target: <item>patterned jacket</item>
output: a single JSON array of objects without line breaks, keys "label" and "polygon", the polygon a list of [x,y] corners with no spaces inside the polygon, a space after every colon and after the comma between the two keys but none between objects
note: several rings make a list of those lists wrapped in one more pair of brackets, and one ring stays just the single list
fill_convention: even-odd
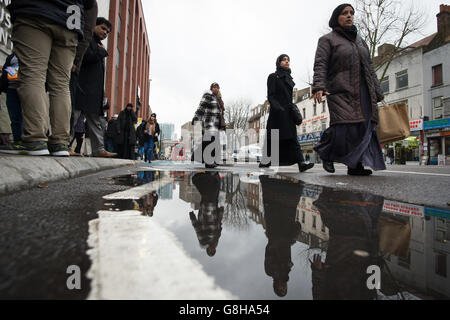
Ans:
[{"label": "patterned jacket", "polygon": [[197,121],[201,121],[203,130],[206,131],[219,131],[220,123],[220,116],[221,110],[219,102],[216,96],[210,91],[204,94],[202,98],[198,108],[192,121],[193,123]]}]

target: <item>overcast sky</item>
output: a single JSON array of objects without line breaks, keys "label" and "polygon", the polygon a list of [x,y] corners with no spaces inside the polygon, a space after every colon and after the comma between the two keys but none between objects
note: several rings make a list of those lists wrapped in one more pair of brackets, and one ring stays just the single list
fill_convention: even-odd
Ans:
[{"label": "overcast sky", "polygon": [[[332,0],[154,0],[142,0],[149,37],[151,52],[150,72],[152,81],[150,91],[150,104],[160,123],[174,123],[179,137],[181,130],[181,125],[191,120],[202,96],[212,82],[220,83],[225,104],[237,99],[245,99],[255,106],[266,101],[266,83],[268,75],[275,70],[275,60],[281,53],[290,54],[292,74],[297,88],[307,88],[306,80],[311,76],[317,42],[319,37],[327,32],[328,21],[334,8],[344,2]],[[405,8],[412,4],[423,9],[427,13],[428,23],[422,34],[410,39],[409,44],[437,31],[436,15],[443,0],[401,0]]]}]

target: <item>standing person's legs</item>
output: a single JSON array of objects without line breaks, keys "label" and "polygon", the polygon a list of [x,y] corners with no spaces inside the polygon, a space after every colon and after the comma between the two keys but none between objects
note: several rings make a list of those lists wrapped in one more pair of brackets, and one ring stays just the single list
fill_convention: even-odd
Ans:
[{"label": "standing person's legs", "polygon": [[92,155],[95,156],[105,151],[104,143],[104,139],[103,128],[101,122],[100,116],[95,114],[89,113],[90,114],[86,114],[86,123],[89,129],[90,136],[91,140],[92,150]]},{"label": "standing person's legs", "polygon": [[148,143],[148,160],[150,163],[153,159],[154,146],[154,142],[153,138],[150,137],[150,139]]},{"label": "standing person's legs", "polygon": [[144,160],[144,162],[147,162],[148,158],[149,142],[150,141],[146,141],[145,143],[144,141],[143,151],[144,149],[142,156],[142,160]]},{"label": "standing person's legs", "polygon": [[75,153],[79,154],[81,153],[81,149],[83,142],[84,138],[83,140],[84,133],[75,133],[75,134],[77,145],[75,149]]},{"label": "standing person's legs", "polygon": [[53,44],[49,61],[47,78],[50,98],[50,123],[52,130],[52,134],[49,138],[49,145],[62,145],[67,146],[70,140],[70,121],[72,109],[70,93],[70,85],[71,69],[75,57],[78,40],[78,36],[76,33],[58,25],[52,25]]},{"label": "standing person's legs", "polygon": [[46,134],[48,129],[46,125],[48,121],[47,95],[45,91],[45,85],[47,77],[47,70],[52,50],[52,38],[45,21],[37,19],[22,17],[18,17],[14,23],[13,32],[14,51],[19,60],[20,65],[19,72],[19,83],[18,94],[21,102],[23,117],[23,131],[22,140],[27,143],[40,142],[44,143],[48,141]]},{"label": "standing person's legs", "polygon": [[23,133],[23,125],[22,112],[20,100],[16,89],[7,89],[7,95],[6,102],[9,115],[11,122],[11,127],[15,143],[16,142],[20,141]]}]

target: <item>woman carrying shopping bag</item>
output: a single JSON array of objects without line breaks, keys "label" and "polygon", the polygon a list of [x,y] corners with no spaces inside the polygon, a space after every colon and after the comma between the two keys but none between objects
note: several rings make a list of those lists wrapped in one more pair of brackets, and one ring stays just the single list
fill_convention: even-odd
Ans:
[{"label": "woman carrying shopping bag", "polygon": [[375,170],[382,170],[386,169],[380,144],[376,130],[378,119],[377,103],[384,99],[370,56],[368,47],[358,34],[358,30],[354,24],[354,8],[349,4],[342,4],[335,9],[329,23],[332,32],[320,38],[316,54],[314,67],[313,98],[316,103],[322,103],[326,94],[331,119],[330,126],[323,135],[321,140],[314,149],[323,161],[323,166],[326,172],[335,173],[334,162],[342,163],[348,166],[348,175],[365,176],[371,175],[373,171],[363,168],[368,166]]}]

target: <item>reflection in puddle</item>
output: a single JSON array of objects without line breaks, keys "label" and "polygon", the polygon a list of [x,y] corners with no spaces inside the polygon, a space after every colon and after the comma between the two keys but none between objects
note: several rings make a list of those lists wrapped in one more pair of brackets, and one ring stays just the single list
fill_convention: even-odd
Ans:
[{"label": "reflection in puddle", "polygon": [[[241,174],[205,172],[178,172],[169,174],[171,183],[156,186],[154,190],[138,200],[109,200],[104,203],[107,210],[140,210],[144,215],[151,216],[177,236],[187,252],[201,263],[207,273],[214,277],[219,285],[243,299],[429,299],[450,297],[450,289],[448,261],[450,232],[450,211],[391,201],[371,194],[337,190],[310,185],[278,176],[260,176],[256,174]],[[163,174],[158,172],[140,172],[133,176],[115,178],[118,183],[135,186],[151,183],[161,178]],[[377,270],[379,270],[380,290],[372,289],[371,284],[377,285]]]}]

